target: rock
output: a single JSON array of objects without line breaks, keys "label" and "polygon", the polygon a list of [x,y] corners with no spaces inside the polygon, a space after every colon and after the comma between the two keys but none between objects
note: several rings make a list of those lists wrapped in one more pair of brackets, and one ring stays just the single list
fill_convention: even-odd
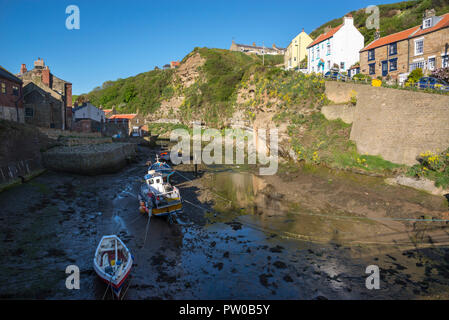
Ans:
[{"label": "rock", "polygon": [[449,190],[446,190],[440,187],[436,187],[434,182],[425,178],[417,179],[411,177],[403,176],[398,176],[394,178],[389,178],[385,179],[385,182],[390,185],[400,185],[410,187],[419,190],[427,192],[431,194],[436,195],[444,196],[449,194]]}]

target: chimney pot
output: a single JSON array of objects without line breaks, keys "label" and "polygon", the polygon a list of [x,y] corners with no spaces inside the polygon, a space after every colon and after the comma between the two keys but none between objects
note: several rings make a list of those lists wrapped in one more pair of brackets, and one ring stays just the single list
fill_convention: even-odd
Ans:
[{"label": "chimney pot", "polygon": [[253,43],[253,47],[256,47],[256,43],[254,41]]}]

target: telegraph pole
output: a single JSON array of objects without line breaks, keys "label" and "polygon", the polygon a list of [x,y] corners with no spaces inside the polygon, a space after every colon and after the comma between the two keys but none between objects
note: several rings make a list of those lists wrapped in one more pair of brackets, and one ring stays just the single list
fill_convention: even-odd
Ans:
[{"label": "telegraph pole", "polygon": [[264,52],[265,54],[264,45],[264,40],[263,42],[263,52],[262,50],[263,56],[263,67],[264,65]]}]

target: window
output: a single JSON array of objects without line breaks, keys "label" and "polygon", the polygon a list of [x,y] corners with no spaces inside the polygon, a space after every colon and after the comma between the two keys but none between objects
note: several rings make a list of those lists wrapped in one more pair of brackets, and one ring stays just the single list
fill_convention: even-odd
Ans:
[{"label": "window", "polygon": [[432,24],[432,19],[430,18],[425,20],[424,19],[423,25],[423,29],[430,28]]},{"label": "window", "polygon": [[444,55],[446,56],[442,56],[442,67],[444,68],[449,67],[449,55]]},{"label": "window", "polygon": [[34,114],[34,110],[31,108],[25,108],[25,117],[29,117],[29,118],[33,117]]},{"label": "window", "polygon": [[375,59],[375,53],[374,49],[370,50],[368,52],[368,61],[376,60]]},{"label": "window", "polygon": [[331,53],[331,46],[330,41],[328,41],[327,46],[327,55],[330,55]]},{"label": "window", "polygon": [[331,66],[331,65],[330,61],[327,61],[327,69],[330,70]]},{"label": "window", "polygon": [[374,62],[373,64],[369,64],[369,74],[371,75],[375,74],[375,65],[376,65]]},{"label": "window", "polygon": [[18,86],[14,86],[12,87],[13,91],[13,95],[15,96],[19,96],[19,88]]},{"label": "window", "polygon": [[317,54],[316,58],[319,59],[320,57],[320,49],[318,45],[316,53],[317,53]]},{"label": "window", "polygon": [[313,62],[314,58],[314,48],[312,48],[311,55],[311,59]]},{"label": "window", "polygon": [[393,43],[389,45],[389,55],[396,55],[397,53],[397,43]]},{"label": "window", "polygon": [[410,65],[410,71],[412,71],[419,68],[423,70],[425,69],[425,66],[426,64],[424,60],[416,62],[415,62],[411,64]]},{"label": "window", "polygon": [[436,60],[435,57],[432,57],[428,59],[428,69],[432,71],[433,70],[435,69],[435,64]]},{"label": "window", "polygon": [[388,62],[390,63],[390,67],[389,70],[392,71],[396,71],[397,69],[397,58],[393,59],[392,59]]},{"label": "window", "polygon": [[340,64],[340,69],[344,70],[345,68],[345,64],[346,63],[342,62]]},{"label": "window", "polygon": [[415,40],[415,55],[419,55],[423,54],[424,49],[423,42],[425,40],[421,39],[417,39],[419,40]]},{"label": "window", "polygon": [[1,92],[2,94],[6,94],[6,84],[5,83],[1,83]]}]

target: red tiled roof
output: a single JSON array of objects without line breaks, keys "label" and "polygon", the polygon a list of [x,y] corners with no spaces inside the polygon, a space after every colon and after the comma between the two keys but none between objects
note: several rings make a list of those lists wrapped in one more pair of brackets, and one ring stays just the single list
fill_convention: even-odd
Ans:
[{"label": "red tiled roof", "polygon": [[108,119],[130,119],[128,120],[135,118],[136,116],[136,114],[115,114],[117,115],[113,115]]},{"label": "red tiled roof", "polygon": [[409,37],[416,31],[420,28],[418,26],[403,31],[386,36],[373,41],[367,46],[360,51],[364,51],[369,50],[386,45],[392,43],[407,39]]},{"label": "red tiled roof", "polygon": [[106,113],[112,112],[112,109],[104,109],[102,110]]},{"label": "red tiled roof", "polygon": [[318,36],[307,48],[309,48],[319,43],[332,37],[343,25],[343,24],[340,25],[330,30],[326,33],[324,33]]},{"label": "red tiled roof", "polygon": [[422,25],[416,26],[406,30],[386,36],[373,41],[367,46],[360,51],[362,52],[368,50],[374,49],[385,45],[410,38],[415,37],[434,31],[441,29],[445,27],[449,27],[449,13],[444,15],[443,15],[441,20],[433,27],[425,29],[421,29]]}]

